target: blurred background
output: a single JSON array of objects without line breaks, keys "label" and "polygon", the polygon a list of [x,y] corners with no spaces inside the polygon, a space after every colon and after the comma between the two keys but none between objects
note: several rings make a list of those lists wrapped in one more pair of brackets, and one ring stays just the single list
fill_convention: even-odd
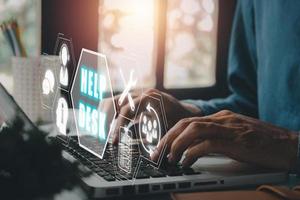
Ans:
[{"label": "blurred background", "polygon": [[[41,42],[39,38],[41,37],[41,1],[37,0],[0,0],[0,23],[5,20],[13,18],[17,18],[20,25],[24,44],[30,56],[39,56],[41,49]],[[7,89],[12,92],[13,88],[13,80],[12,75],[11,62],[12,52],[8,42],[6,41],[3,33],[1,31],[0,38],[0,79],[1,83],[4,83]]]},{"label": "blurred background", "polygon": [[[208,99],[214,97],[221,97],[228,94],[226,79],[227,57],[232,20],[235,7],[235,0],[129,0],[91,0],[87,1],[81,0],[0,0],[0,22],[11,19],[16,19],[19,25],[22,39],[28,57],[38,57],[43,54],[53,54],[56,40],[58,33],[62,33],[67,37],[72,39],[76,61],[77,63],[82,47],[106,54],[109,62],[109,66],[112,71],[117,70],[119,64],[118,60],[123,56],[135,59],[139,69],[143,87],[148,88],[153,87],[172,94],[180,99]],[[16,86],[14,86],[13,54],[9,44],[2,33],[0,33],[0,80],[10,92],[14,93]]]}]

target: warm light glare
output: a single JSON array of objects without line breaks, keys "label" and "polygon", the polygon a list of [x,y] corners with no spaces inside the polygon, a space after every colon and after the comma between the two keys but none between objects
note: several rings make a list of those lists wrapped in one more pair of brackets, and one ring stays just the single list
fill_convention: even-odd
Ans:
[{"label": "warm light glare", "polygon": [[200,87],[204,87],[213,85],[215,81],[214,71],[215,67],[217,15],[218,1],[216,0],[168,0],[167,23],[166,57],[165,61],[164,86],[167,88],[179,88]]},{"label": "warm light glare", "polygon": [[206,16],[206,17],[201,20],[198,24],[198,29],[202,31],[211,32],[213,28],[213,21],[211,16],[209,15]]},{"label": "warm light glare", "polygon": [[112,68],[118,68],[116,60],[120,60],[120,56],[134,55],[138,60],[138,64],[142,75],[142,79],[147,79],[152,71],[152,56],[154,35],[153,31],[154,25],[154,1],[146,0],[128,0],[124,1],[116,0],[105,0],[103,4],[103,19],[102,26],[106,29],[100,31],[100,35],[102,34],[108,36],[105,41],[101,40],[99,44],[101,50],[108,55],[112,63]]},{"label": "warm light glare", "polygon": [[180,7],[182,11],[186,13],[187,14],[191,14],[191,15],[195,14],[200,11],[201,8],[200,7],[199,3],[195,0],[182,0],[181,3]]},{"label": "warm light glare", "polygon": [[202,5],[204,9],[207,13],[212,14],[214,12],[215,8],[214,1],[212,0],[202,0]]}]

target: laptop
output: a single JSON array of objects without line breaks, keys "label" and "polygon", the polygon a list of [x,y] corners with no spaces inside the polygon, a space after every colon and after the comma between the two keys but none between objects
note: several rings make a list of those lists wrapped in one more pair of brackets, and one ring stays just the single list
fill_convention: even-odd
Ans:
[{"label": "laptop", "polygon": [[[262,184],[280,183],[286,180],[288,176],[286,172],[259,168],[235,161],[226,157],[218,155],[213,155],[201,158],[190,168],[185,169],[180,166],[169,166],[162,161],[161,166],[154,166],[145,159],[140,159],[139,151],[135,149],[135,142],[131,143],[132,147],[132,162],[137,165],[134,175],[125,173],[124,168],[122,171],[117,164],[120,154],[118,154],[119,147],[113,146],[110,139],[107,145],[102,159],[81,147],[78,143],[76,133],[72,134],[73,130],[71,124],[69,137],[59,135],[48,137],[58,143],[63,147],[63,155],[65,159],[71,162],[77,160],[80,164],[80,168],[85,172],[91,172],[90,176],[81,179],[82,186],[87,192],[90,198],[103,198],[134,195],[140,195],[175,192],[180,192],[219,189],[246,186],[254,186]],[[25,122],[25,128],[36,126],[26,115],[2,85],[0,83],[0,118],[8,124],[18,115]]]}]

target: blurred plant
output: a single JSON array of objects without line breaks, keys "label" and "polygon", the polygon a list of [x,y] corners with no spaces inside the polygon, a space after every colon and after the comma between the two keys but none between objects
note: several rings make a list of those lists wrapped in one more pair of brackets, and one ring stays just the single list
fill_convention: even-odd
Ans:
[{"label": "blurred plant", "polygon": [[45,133],[35,128],[29,131],[24,131],[24,125],[21,119],[17,118],[11,126],[4,127],[0,133],[0,189],[1,199],[25,199],[50,198],[65,189],[71,189],[79,183],[79,179],[76,175],[78,171],[78,163],[70,163],[63,159],[62,154],[62,148],[56,143],[48,140]]}]

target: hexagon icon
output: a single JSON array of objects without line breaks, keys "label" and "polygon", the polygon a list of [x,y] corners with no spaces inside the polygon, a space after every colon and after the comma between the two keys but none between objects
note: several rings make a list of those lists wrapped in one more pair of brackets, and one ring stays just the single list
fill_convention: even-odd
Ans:
[{"label": "hexagon icon", "polygon": [[135,132],[134,121],[133,121],[121,116],[118,116],[118,118],[122,118],[124,120],[124,124],[122,126],[116,127],[118,130],[119,138],[118,145],[117,149],[118,148],[117,152],[113,152],[114,154],[113,159],[113,163],[115,163],[116,168],[115,172],[115,176],[117,180],[125,180],[129,181],[133,184],[135,180],[139,165],[139,160],[140,156],[137,143],[136,140],[137,137]]},{"label": "hexagon icon", "polygon": [[[111,68],[110,72],[112,84],[113,91],[120,93],[119,97],[116,100],[116,106],[118,114],[130,120],[134,119],[138,105],[135,104],[133,99],[138,96],[141,96],[143,92],[143,83],[141,69],[138,64],[136,56],[133,53],[128,55],[121,55],[113,56],[109,61]],[[121,108],[128,104],[130,108],[129,112],[125,115],[120,112]]]},{"label": "hexagon icon", "polygon": [[166,116],[161,95],[157,93],[154,97],[143,93],[140,103],[138,107],[136,116],[134,121],[139,123],[135,123],[135,129],[137,136],[139,144],[140,155],[142,158],[155,166],[159,166],[162,159],[163,151],[156,163],[150,159],[151,155],[155,149],[158,145],[162,137],[167,131],[167,124]]},{"label": "hexagon icon", "polygon": [[41,58],[41,65],[39,73],[40,78],[41,102],[43,107],[50,110],[53,106],[56,93],[58,89],[58,79],[56,75],[58,60],[57,56],[49,56],[43,55]]},{"label": "hexagon icon", "polygon": [[74,50],[73,46],[72,39],[67,38],[62,34],[58,34],[54,50],[54,55],[57,55],[59,59],[59,63],[58,68],[56,71],[58,79],[58,85],[60,89],[65,90],[69,92],[70,91],[76,69],[76,64]]},{"label": "hexagon icon", "polygon": [[77,133],[80,146],[88,151],[101,158],[103,157],[106,146],[111,132],[114,126],[114,119],[116,114],[116,110],[114,100],[111,84],[109,71],[107,63],[106,56],[102,54],[85,49],[82,49],[75,75],[71,90],[71,97],[74,108],[74,116]]},{"label": "hexagon icon", "polygon": [[69,137],[72,136],[75,131],[75,123],[72,106],[73,107],[72,103],[71,98],[68,92],[64,90],[57,90],[55,97],[53,106],[52,111],[52,119],[55,130],[56,136],[57,136],[66,143],[70,142],[69,141]]}]

